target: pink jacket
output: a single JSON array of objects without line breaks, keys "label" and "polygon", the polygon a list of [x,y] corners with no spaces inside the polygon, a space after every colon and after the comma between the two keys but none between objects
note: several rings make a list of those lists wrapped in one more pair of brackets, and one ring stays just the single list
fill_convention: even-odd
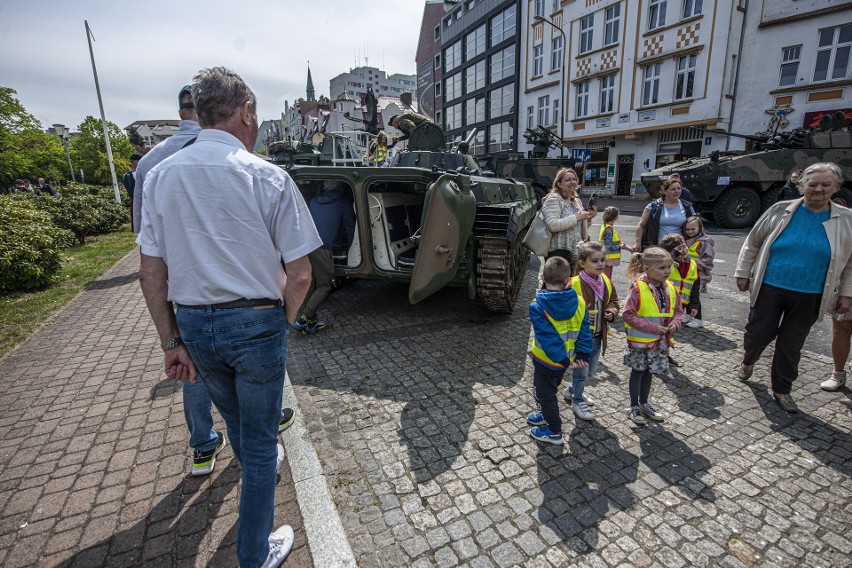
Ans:
[{"label": "pink jacket", "polygon": [[[639,302],[639,292],[635,280],[630,286],[627,294],[625,306],[622,316],[623,321],[632,327],[641,331],[652,334],[657,332],[657,326],[640,317],[637,317],[636,312]],[[675,324],[676,328],[675,332],[681,329],[682,325],[682,309],[679,294],[676,294],[676,298],[674,314],[670,322]],[[648,282],[647,278],[645,274],[640,274],[637,280]],[[656,295],[656,289],[651,285],[651,291]],[[651,349],[656,349],[658,342]]]}]

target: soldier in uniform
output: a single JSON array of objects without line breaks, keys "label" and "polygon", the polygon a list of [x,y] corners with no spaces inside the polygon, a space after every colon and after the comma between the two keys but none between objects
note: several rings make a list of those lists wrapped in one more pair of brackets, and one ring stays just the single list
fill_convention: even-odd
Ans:
[{"label": "soldier in uniform", "polygon": [[416,127],[422,124],[432,122],[428,117],[414,112],[409,112],[402,115],[392,115],[388,124],[401,131],[404,135],[393,138],[393,145],[402,140],[408,139]]}]

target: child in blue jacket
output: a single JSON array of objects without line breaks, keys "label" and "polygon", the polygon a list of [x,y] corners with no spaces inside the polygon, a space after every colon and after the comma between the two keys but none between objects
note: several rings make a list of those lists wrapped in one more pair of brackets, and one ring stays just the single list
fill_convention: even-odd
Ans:
[{"label": "child in blue jacket", "polygon": [[593,344],[585,303],[568,284],[571,276],[571,268],[567,261],[560,257],[551,257],[545,264],[542,276],[545,288],[538,291],[530,306],[529,311],[534,333],[534,337],[530,350],[534,365],[534,395],[537,411],[527,417],[527,422],[534,427],[530,431],[530,436],[539,441],[556,445],[563,445],[562,425],[559,410],[557,392],[566,370],[588,366]]}]

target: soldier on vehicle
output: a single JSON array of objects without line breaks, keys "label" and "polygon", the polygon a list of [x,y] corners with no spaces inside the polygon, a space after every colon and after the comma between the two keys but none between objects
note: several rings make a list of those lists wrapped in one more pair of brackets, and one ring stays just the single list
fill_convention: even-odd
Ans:
[{"label": "soldier on vehicle", "polygon": [[392,127],[396,128],[402,132],[402,136],[394,137],[392,146],[398,142],[410,138],[415,128],[425,123],[432,123],[432,120],[425,116],[414,112],[409,112],[402,115],[392,115],[388,123]]}]

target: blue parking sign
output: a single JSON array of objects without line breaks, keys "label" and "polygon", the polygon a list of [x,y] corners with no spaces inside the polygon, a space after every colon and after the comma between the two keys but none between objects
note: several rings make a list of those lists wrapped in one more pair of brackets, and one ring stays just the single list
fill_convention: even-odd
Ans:
[{"label": "blue parking sign", "polygon": [[576,161],[586,163],[591,161],[591,149],[572,149],[572,158]]}]

